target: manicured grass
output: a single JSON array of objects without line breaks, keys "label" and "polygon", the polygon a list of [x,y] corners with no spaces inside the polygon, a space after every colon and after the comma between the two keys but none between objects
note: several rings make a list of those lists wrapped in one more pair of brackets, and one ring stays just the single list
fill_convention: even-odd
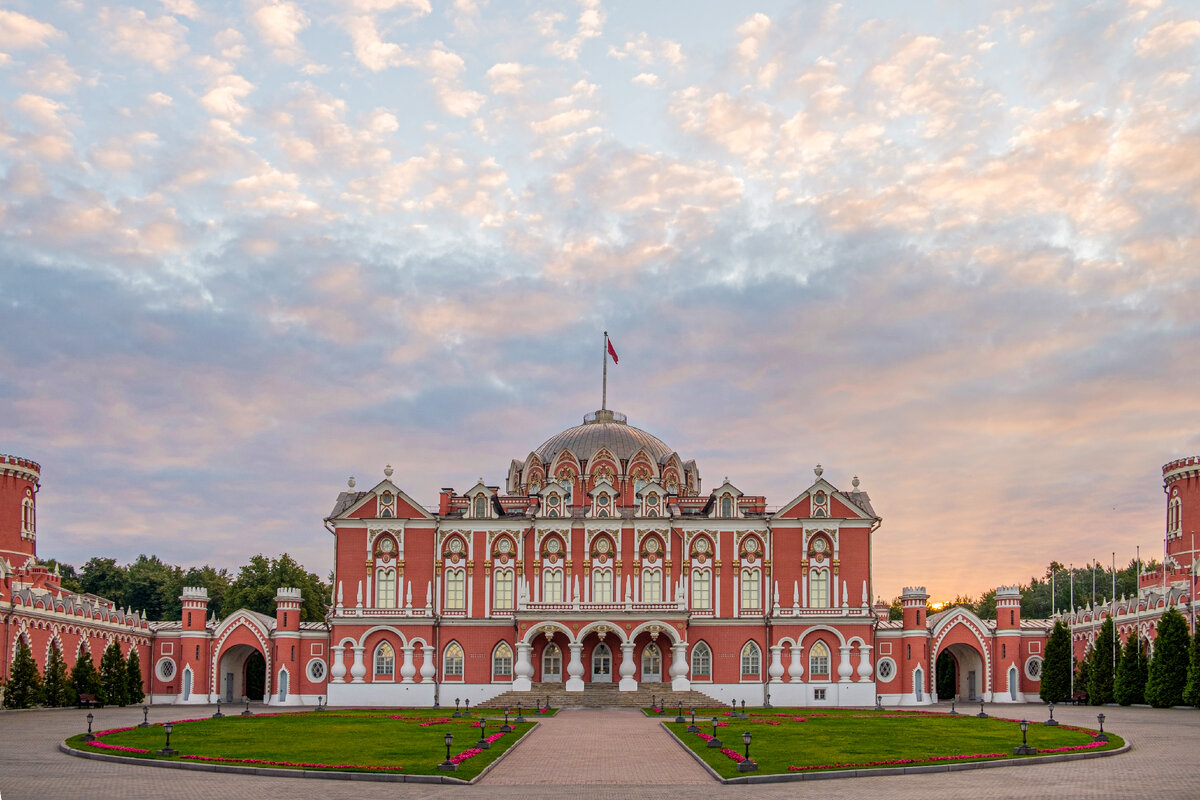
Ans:
[{"label": "manicured grass", "polygon": [[[457,771],[441,773],[436,766],[447,758],[444,737],[447,731],[455,736],[450,752],[453,757],[474,748],[481,731],[476,725],[485,715],[474,711],[469,718],[452,719],[448,710],[379,709],[240,716],[175,722],[169,743],[181,755],[168,757],[154,755],[165,743],[164,727],[117,729],[110,733],[97,731],[102,747],[84,742],[82,735],[69,738],[66,744],[77,749],[140,758],[162,759],[242,766],[318,769],[424,775],[438,774],[468,780],[477,775],[532,728],[536,714],[526,714],[527,723],[516,725],[515,714],[509,714],[513,731],[497,738],[486,750],[462,760]],[[490,738],[499,733],[504,714],[486,713],[486,735]],[[117,748],[149,751],[141,753]]]},{"label": "manicured grass", "polygon": [[[751,712],[748,720],[730,718],[727,709],[696,709],[696,724],[703,736],[713,735],[712,718],[718,718],[717,736],[725,749],[744,754],[743,731],[752,733],[750,757],[760,765],[756,773],[738,773],[736,760],[709,745],[701,735],[686,732],[687,725],[674,723],[674,713],[669,709],[662,715],[646,710],[649,715],[663,719],[669,729],[719,774],[728,778],[741,775],[904,766],[1013,758],[1012,749],[1023,742],[1018,721],[998,718],[980,719],[968,715],[952,716],[944,713],[890,710],[883,712],[848,709],[779,709]],[[1031,722],[1026,733],[1029,746],[1042,750],[1093,744],[1093,731],[1065,725],[1050,727]],[[1123,739],[1110,733],[1108,745],[1086,749],[1111,749],[1123,746]]]}]

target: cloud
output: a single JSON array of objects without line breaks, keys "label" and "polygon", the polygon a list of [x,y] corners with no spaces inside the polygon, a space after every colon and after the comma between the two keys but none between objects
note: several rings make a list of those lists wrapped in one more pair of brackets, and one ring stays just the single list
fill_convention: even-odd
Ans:
[{"label": "cloud", "polygon": [[113,52],[119,56],[132,58],[150,65],[161,72],[168,72],[180,57],[188,52],[186,41],[187,29],[173,17],[166,15],[151,19],[144,11],[129,8],[113,9],[103,6],[97,13],[97,19],[106,34]]},{"label": "cloud", "polygon": [[222,75],[214,86],[199,99],[201,106],[215,116],[224,117],[235,123],[240,122],[248,111],[241,101],[251,93],[255,87],[239,74]]},{"label": "cloud", "polygon": [[548,48],[553,55],[562,60],[573,61],[578,59],[586,42],[601,36],[606,18],[600,0],[580,0],[581,12],[577,19],[575,33],[567,39],[561,39],[558,30],[558,24],[566,20],[566,16],[560,12],[538,12],[532,18],[535,26],[541,36],[550,40]]},{"label": "cloud", "polygon": [[0,48],[16,50],[43,48],[48,46],[49,41],[62,39],[65,35],[52,25],[12,10],[0,9]]},{"label": "cloud", "polygon": [[1159,58],[1167,57],[1181,49],[1193,45],[1200,37],[1200,18],[1162,22],[1136,41],[1136,50],[1139,56]]},{"label": "cloud", "polygon": [[298,39],[299,34],[309,27],[311,20],[294,2],[275,0],[260,5],[252,12],[251,19],[260,36],[270,46],[275,57],[290,64],[303,55],[303,49]]},{"label": "cloud", "polygon": [[26,84],[37,91],[52,94],[71,94],[77,89],[81,82],[81,78],[69,62],[61,56],[51,56],[41,61],[25,72],[23,77]]}]

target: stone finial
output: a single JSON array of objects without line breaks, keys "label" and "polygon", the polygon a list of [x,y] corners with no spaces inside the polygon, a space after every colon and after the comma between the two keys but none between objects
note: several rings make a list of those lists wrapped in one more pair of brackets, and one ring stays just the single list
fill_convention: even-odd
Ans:
[{"label": "stone finial", "polygon": [[855,475],[852,480],[852,485],[853,489],[857,492],[859,490],[860,482],[859,476]]},{"label": "stone finial", "polygon": [[386,464],[384,470],[384,474],[386,478],[390,479],[394,472],[393,468],[390,464]]},{"label": "stone finial", "polygon": [[352,490],[356,487],[356,480],[354,476],[350,476],[347,482],[348,488]]},{"label": "stone finial", "polygon": [[821,464],[817,464],[814,468],[814,472],[815,476],[819,479],[823,474],[823,468]]}]

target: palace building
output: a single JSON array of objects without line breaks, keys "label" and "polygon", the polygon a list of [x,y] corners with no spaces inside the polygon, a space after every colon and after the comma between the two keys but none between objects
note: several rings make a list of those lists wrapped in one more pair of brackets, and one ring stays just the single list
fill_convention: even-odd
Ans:
[{"label": "palace building", "polygon": [[[745,491],[727,477],[706,491],[697,464],[613,410],[601,409],[510,463],[502,486],[479,481],[465,491],[443,488],[436,510],[423,507],[407,494],[390,465],[377,485],[360,490],[352,477],[323,523],[334,542],[334,584],[325,622],[300,622],[300,591],[280,586],[274,616],[239,609],[221,621],[209,616],[205,589],[184,589],[180,620],[150,623],[99,598],[67,594],[36,560],[34,524],[40,467],[32,462],[3,455],[0,501],[1,600],[8,609],[5,624],[6,672],[19,637],[25,637],[43,668],[49,640],[58,641],[70,665],[79,642],[87,638],[96,661],[110,639],[138,649],[154,703],[234,702],[249,692],[255,667],[269,703],[289,705],[430,706],[461,700],[533,700],[550,686],[568,692],[697,691],[719,702],[782,705],[921,705],[936,702],[935,665],[944,653],[954,660],[958,698],[1017,703],[1037,698],[1043,650],[1052,620],[1022,620],[1018,586],[998,588],[996,620],[984,620],[960,606],[929,615],[923,587],[904,588],[902,620],[888,620],[888,603],[873,602],[872,551],[882,521],[855,475],[846,491],[827,479],[820,465],[782,506]],[[1156,620],[1170,604],[1190,609],[1200,488],[1200,457],[1166,464],[1168,570],[1144,577],[1138,597],[1066,613],[1081,659],[1105,615],[1116,614],[1119,631],[1153,639]]]}]

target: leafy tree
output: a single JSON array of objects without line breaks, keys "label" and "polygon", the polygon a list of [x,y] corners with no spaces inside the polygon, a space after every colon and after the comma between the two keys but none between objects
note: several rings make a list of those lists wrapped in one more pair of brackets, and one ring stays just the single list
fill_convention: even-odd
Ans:
[{"label": "leafy tree", "polygon": [[242,567],[237,578],[231,585],[225,599],[226,608],[244,608],[266,614],[274,614],[274,600],[278,587],[293,587],[302,589],[302,621],[322,621],[325,616],[325,600],[330,590],[315,573],[308,572],[285,552],[278,559],[270,559],[261,554],[252,557],[249,564]]},{"label": "leafy tree", "polygon": [[1191,637],[1189,652],[1188,676],[1183,696],[1184,703],[1194,706],[1200,706],[1200,634],[1195,634]]},{"label": "leafy tree", "polygon": [[1101,626],[1093,647],[1088,657],[1090,662],[1089,667],[1088,697],[1090,705],[1102,705],[1113,702],[1115,670],[1114,655],[1116,646],[1115,627],[1112,618],[1108,617]]},{"label": "leafy tree", "polygon": [[39,563],[53,573],[57,569],[60,575],[60,584],[63,589],[70,592],[81,593],[84,591],[77,575],[75,567],[70,564],[59,562],[55,559],[47,559]]},{"label": "leafy tree", "polygon": [[101,662],[100,677],[103,688],[105,703],[123,706],[128,705],[128,681],[125,666],[125,660],[121,653],[120,647],[117,641],[113,640],[104,651]]},{"label": "leafy tree", "polygon": [[228,607],[225,599],[231,584],[231,580],[228,570],[215,568],[209,565],[191,568],[181,574],[178,587],[173,592],[172,602],[165,606],[164,619],[179,619],[182,605],[178,599],[183,586],[207,588],[209,597],[209,611],[222,619],[229,611],[237,609]]},{"label": "leafy tree", "polygon": [[104,692],[99,673],[97,672],[87,643],[83,641],[76,658],[76,662],[70,673],[70,681],[77,696],[87,694],[93,695],[99,703],[104,704]]},{"label": "leafy tree", "polygon": [[899,621],[903,619],[903,609],[901,601],[899,597],[893,598],[893,599],[889,608],[889,621]]},{"label": "leafy tree", "polygon": [[995,588],[982,594],[975,608],[976,613],[981,619],[992,620],[996,620],[996,595]]},{"label": "leafy tree", "polygon": [[1086,656],[1078,662],[1073,684],[1075,694],[1082,694],[1086,703],[1088,685],[1089,683],[1090,659]]},{"label": "leafy tree", "polygon": [[1072,665],[1071,639],[1068,627],[1062,620],[1057,620],[1047,641],[1042,668],[1039,695],[1046,702],[1060,703],[1070,699],[1070,686]]},{"label": "leafy tree", "polygon": [[1158,709],[1182,704],[1184,689],[1187,681],[1189,638],[1185,618],[1172,606],[1159,620],[1145,693],[1146,702]]},{"label": "leafy tree", "polygon": [[[165,609],[172,594],[177,598],[179,593],[181,568],[163,563],[157,556],[141,554],[126,570],[125,596],[123,604],[146,612],[147,618],[151,620],[164,620],[168,618],[165,614]],[[173,602],[178,605],[178,599]]]},{"label": "leafy tree", "polygon": [[127,574],[125,568],[117,565],[114,558],[93,557],[87,561],[81,569],[79,580],[84,592],[100,596],[113,601],[116,606],[126,606],[126,586]]},{"label": "leafy tree", "polygon": [[942,700],[954,698],[957,693],[957,672],[954,658],[949,652],[943,651],[938,657],[936,664],[936,690],[938,698]]},{"label": "leafy tree", "polygon": [[65,662],[57,643],[52,643],[47,661],[43,684],[43,698],[45,706],[54,707],[65,707],[74,705],[76,701],[75,691],[70,682]]},{"label": "leafy tree", "polygon": [[1136,631],[1131,631],[1123,649],[1114,687],[1114,700],[1123,706],[1145,703],[1144,695],[1148,669],[1145,647]]},{"label": "leafy tree", "polygon": [[24,638],[19,638],[17,648],[11,668],[9,678],[4,686],[3,707],[13,709],[29,708],[42,703],[42,686],[40,676],[30,648]]},{"label": "leafy tree", "polygon": [[145,697],[143,679],[137,645],[133,645],[130,649],[125,666],[125,670],[127,681],[127,698],[129,703],[134,705],[142,703]]}]

